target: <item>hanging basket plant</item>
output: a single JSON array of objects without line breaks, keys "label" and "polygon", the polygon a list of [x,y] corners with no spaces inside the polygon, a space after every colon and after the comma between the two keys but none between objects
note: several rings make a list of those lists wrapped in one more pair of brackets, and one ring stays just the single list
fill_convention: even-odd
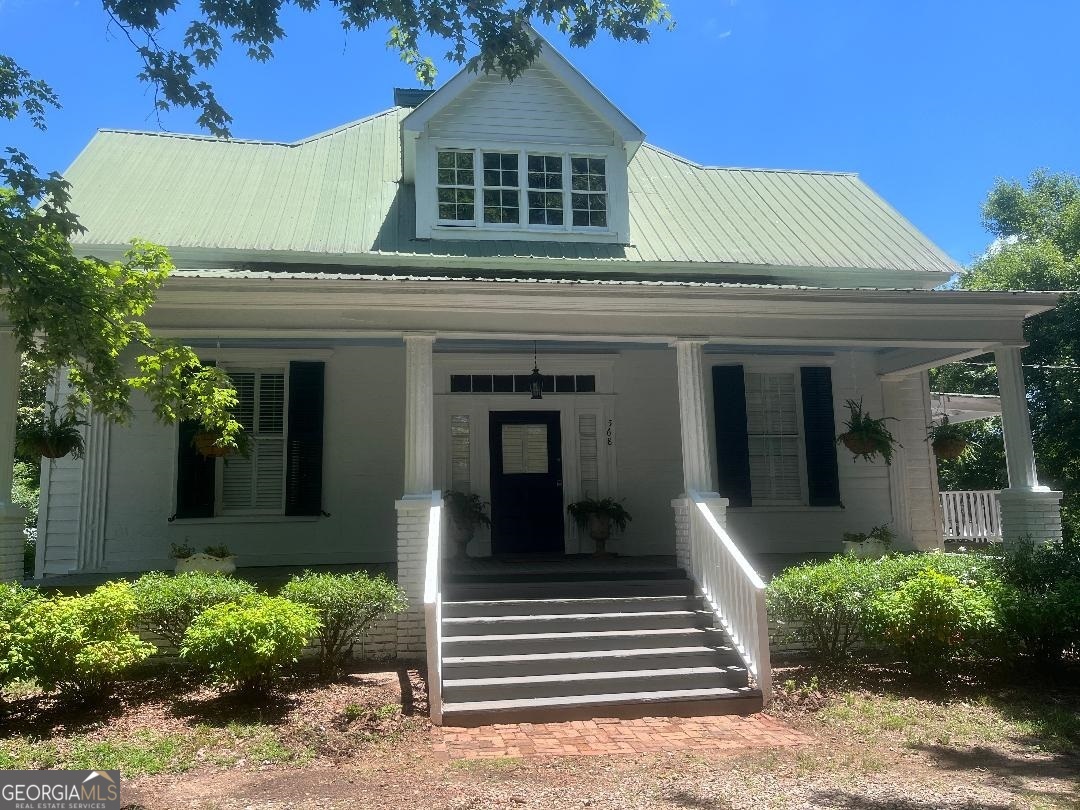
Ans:
[{"label": "hanging basket plant", "polygon": [[17,436],[17,447],[20,455],[29,457],[38,456],[51,459],[55,459],[70,455],[76,459],[81,458],[85,450],[84,439],[80,428],[86,424],[71,410],[59,417],[56,404],[49,402],[47,411],[43,409],[37,412],[33,417],[19,425]]},{"label": "hanging basket plant", "polygon": [[948,417],[944,415],[940,424],[929,426],[927,436],[936,457],[941,460],[948,461],[956,460],[965,454],[972,443],[966,426],[950,423]]},{"label": "hanging basket plant", "polygon": [[240,433],[237,437],[236,445],[223,444],[221,432],[204,428],[195,433],[192,441],[197,452],[205,458],[225,458],[238,453],[247,456],[249,447],[249,439],[247,433]]},{"label": "hanging basket plant", "polygon": [[837,437],[838,443],[842,443],[854,456],[872,462],[880,454],[887,466],[891,463],[895,448],[901,446],[888,428],[887,421],[896,421],[894,417],[873,418],[869,413],[863,410],[862,400],[857,401],[849,399],[845,402],[849,412],[849,418],[843,424],[848,429]]}]

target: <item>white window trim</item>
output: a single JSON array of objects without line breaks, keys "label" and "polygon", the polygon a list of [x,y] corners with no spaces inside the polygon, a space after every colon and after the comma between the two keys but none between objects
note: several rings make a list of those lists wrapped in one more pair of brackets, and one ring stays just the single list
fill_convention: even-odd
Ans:
[{"label": "white window trim", "polygon": [[[610,159],[605,152],[593,150],[564,150],[497,147],[474,147],[470,149],[458,146],[440,145],[435,150],[437,171],[440,152],[473,152],[474,217],[472,221],[443,219],[438,217],[438,201],[436,192],[435,226],[456,229],[466,228],[537,231],[552,233],[592,233],[604,235],[612,234],[610,209],[611,195],[610,187],[604,193],[608,203],[608,226],[576,226],[571,223],[573,214],[571,181],[572,179],[572,158],[605,159],[605,185],[609,185]],[[484,182],[483,153],[518,154],[518,202],[519,218],[517,223],[488,223],[483,220],[483,195],[486,188],[504,190],[511,187],[485,187]],[[528,222],[528,160],[529,156],[561,157],[562,187],[558,192],[562,194],[563,225],[536,225]],[[436,175],[436,188],[464,189],[468,186],[439,184]]]},{"label": "white window trim", "polygon": [[[289,409],[290,367],[288,363],[281,363],[261,365],[230,363],[225,362],[218,365],[227,373],[253,373],[257,375],[280,373],[284,376],[282,449],[283,457],[281,484],[281,509],[225,509],[223,493],[225,472],[229,457],[216,458],[214,509],[214,519],[257,517],[261,516],[285,517],[287,494],[287,461],[289,426]],[[256,381],[255,392],[257,404],[259,387]],[[257,426],[258,412],[256,408],[255,417]]]},{"label": "white window trim", "polygon": [[[417,238],[437,238],[475,240],[508,239],[531,241],[547,240],[555,237],[564,242],[599,242],[621,244],[629,244],[629,198],[625,151],[614,147],[517,142],[501,143],[455,139],[430,140],[424,136],[417,145],[417,169],[415,187]],[[515,223],[484,223],[482,214],[483,182],[482,159],[483,152],[518,153],[519,222]],[[473,222],[438,219],[438,152],[447,151],[474,151],[474,217]],[[528,204],[527,159],[528,154],[563,156],[563,226],[528,224]],[[604,158],[605,162],[608,224],[604,227],[572,225],[572,192],[570,180],[572,157]]]}]

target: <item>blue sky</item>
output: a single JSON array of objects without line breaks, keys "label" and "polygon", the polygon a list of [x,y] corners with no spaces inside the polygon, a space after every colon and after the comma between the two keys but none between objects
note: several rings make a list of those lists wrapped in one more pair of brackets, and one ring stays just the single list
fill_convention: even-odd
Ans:
[{"label": "blue sky", "polygon": [[[967,264],[989,241],[979,222],[979,206],[996,177],[1021,178],[1038,166],[1080,174],[1080,60],[1075,59],[1080,5],[1070,0],[1019,2],[913,0],[906,2],[760,0],[673,0],[670,5],[678,23],[675,32],[657,31],[650,45],[619,44],[605,38],[584,50],[570,49],[555,31],[550,38],[604,92],[646,131],[650,142],[708,165],[854,170],[957,260]],[[59,91],[65,109],[50,114],[50,130],[42,136],[24,125],[0,123],[0,144],[22,147],[41,168],[65,169],[98,127],[155,129],[151,93],[136,80],[137,58],[94,0],[0,0],[0,53],[8,54]],[[391,87],[416,85],[410,70],[385,48],[386,30],[344,34],[332,11],[287,14],[288,39],[277,47],[277,59],[266,65],[250,63],[236,50],[208,75],[234,119],[235,137],[293,140],[391,106]],[[191,112],[179,111],[165,115],[161,124],[172,131],[197,131]],[[188,17],[181,12],[169,25],[181,32]],[[448,79],[454,68],[444,65],[440,80]]]}]

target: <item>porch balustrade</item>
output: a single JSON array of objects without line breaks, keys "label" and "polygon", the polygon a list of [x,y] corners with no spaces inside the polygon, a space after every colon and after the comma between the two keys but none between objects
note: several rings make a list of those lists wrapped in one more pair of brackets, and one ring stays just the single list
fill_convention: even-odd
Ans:
[{"label": "porch balustrade", "polygon": [[982,491],[948,491],[940,493],[943,519],[943,536],[946,541],[991,542],[998,542],[1002,539],[1001,516],[999,493],[996,489]]},{"label": "porch balustrade", "polygon": [[689,572],[723,626],[762,694],[763,705],[769,705],[772,688],[772,677],[764,583],[710,509],[707,496],[692,490],[688,495],[691,507],[688,516],[690,537]]}]

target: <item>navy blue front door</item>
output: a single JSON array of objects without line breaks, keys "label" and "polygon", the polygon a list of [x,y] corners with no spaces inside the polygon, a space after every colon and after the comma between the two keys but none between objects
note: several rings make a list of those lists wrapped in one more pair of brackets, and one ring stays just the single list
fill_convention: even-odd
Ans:
[{"label": "navy blue front door", "polygon": [[564,547],[560,413],[551,411],[492,411],[489,420],[492,517],[492,545],[494,554],[561,553]]}]

